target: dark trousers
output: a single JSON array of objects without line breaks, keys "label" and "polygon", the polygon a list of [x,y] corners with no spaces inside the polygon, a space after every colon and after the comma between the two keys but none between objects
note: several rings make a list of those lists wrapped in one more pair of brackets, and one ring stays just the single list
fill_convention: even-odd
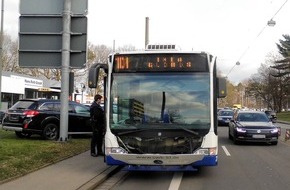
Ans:
[{"label": "dark trousers", "polygon": [[102,154],[102,148],[103,138],[103,134],[102,132],[98,132],[94,131],[93,134],[91,141],[91,153],[96,153],[96,146],[97,148],[97,154]]}]

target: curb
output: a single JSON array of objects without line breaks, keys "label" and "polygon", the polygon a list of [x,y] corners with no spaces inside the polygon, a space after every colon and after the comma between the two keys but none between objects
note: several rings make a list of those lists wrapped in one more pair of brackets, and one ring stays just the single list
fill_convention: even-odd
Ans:
[{"label": "curb", "polygon": [[112,166],[110,167],[109,167],[101,173],[96,176],[84,184],[80,186],[77,190],[92,190],[96,188],[99,185],[109,178],[113,175],[120,171],[122,167],[123,166]]},{"label": "curb", "polygon": [[277,120],[276,123],[289,124],[290,126],[290,122],[283,121]]}]

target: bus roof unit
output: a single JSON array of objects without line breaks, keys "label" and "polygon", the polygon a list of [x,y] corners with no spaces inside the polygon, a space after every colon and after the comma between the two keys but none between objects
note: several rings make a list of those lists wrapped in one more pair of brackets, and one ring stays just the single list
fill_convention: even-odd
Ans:
[{"label": "bus roof unit", "polygon": [[161,45],[157,44],[159,45],[148,45],[146,46],[146,50],[152,50],[150,51],[155,50],[177,50],[176,47],[176,45],[169,44]]}]

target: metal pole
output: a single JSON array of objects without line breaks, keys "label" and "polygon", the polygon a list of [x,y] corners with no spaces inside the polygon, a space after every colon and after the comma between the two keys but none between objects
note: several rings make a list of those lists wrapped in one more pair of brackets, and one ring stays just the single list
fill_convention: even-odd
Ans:
[{"label": "metal pole", "polygon": [[81,96],[82,100],[81,98],[81,103],[84,103],[83,98],[84,94],[83,96],[84,93],[83,93],[85,89],[85,84],[81,83],[81,87],[82,97]]},{"label": "metal pole", "polygon": [[145,26],[145,49],[146,47],[149,43],[149,17],[146,17]]},{"label": "metal pole", "polygon": [[1,5],[1,23],[0,40],[0,109],[2,109],[2,73],[3,65],[2,67],[3,63],[3,42],[4,38],[3,35],[3,31],[4,15],[4,0],[2,0]]},{"label": "metal pole", "polygon": [[64,0],[63,20],[63,24],[62,45],[62,56],[61,77],[61,94],[60,101],[61,99],[60,127],[60,132],[59,141],[67,141],[68,137],[68,118],[69,96],[69,74],[70,68],[69,70],[70,62],[70,43],[71,21],[71,0]]},{"label": "metal pole", "polygon": [[83,90],[82,92],[82,98],[81,103],[85,103],[83,101]]}]

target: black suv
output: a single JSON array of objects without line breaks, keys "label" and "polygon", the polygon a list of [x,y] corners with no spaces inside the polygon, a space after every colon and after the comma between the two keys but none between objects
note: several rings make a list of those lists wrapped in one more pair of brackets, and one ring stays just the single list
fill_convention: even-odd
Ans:
[{"label": "black suv", "polygon": [[[5,130],[15,131],[15,134],[19,137],[29,137],[33,134],[37,134],[41,135],[45,139],[51,139],[49,140],[57,139],[59,135],[60,121],[60,100],[44,99],[22,99],[17,102],[8,110],[3,119],[2,128]],[[83,105],[76,102],[70,101],[68,111],[69,111],[68,126],[68,134],[91,134],[92,130],[90,124],[90,116],[89,107]]]}]

